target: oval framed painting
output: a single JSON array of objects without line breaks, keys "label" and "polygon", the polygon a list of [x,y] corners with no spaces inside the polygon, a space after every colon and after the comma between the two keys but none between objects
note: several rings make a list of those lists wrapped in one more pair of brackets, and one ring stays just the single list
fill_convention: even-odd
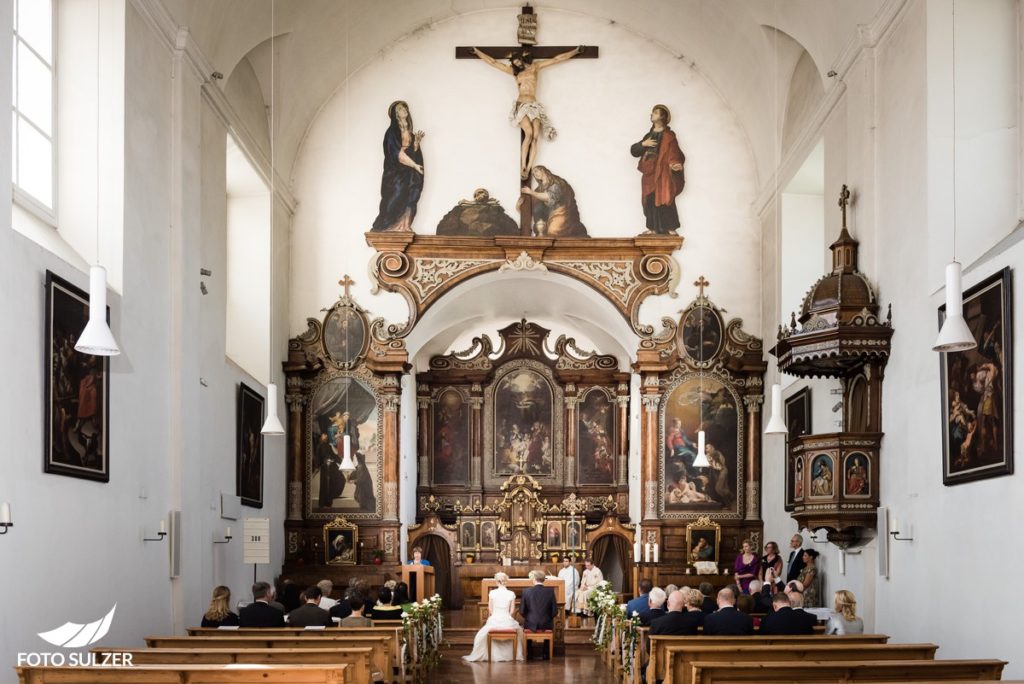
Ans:
[{"label": "oval framed painting", "polygon": [[724,339],[722,321],[718,313],[710,306],[700,305],[691,308],[684,313],[679,329],[677,344],[691,358],[699,363],[703,363],[714,359],[721,351]]},{"label": "oval framed painting", "polygon": [[367,342],[366,325],[363,315],[354,308],[345,306],[337,306],[326,318],[323,330],[323,340],[324,350],[331,360],[343,367],[352,367],[363,354]]}]

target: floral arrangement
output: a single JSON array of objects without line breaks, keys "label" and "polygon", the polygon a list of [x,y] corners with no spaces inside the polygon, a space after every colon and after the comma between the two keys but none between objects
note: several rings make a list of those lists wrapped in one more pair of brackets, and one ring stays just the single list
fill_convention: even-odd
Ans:
[{"label": "floral arrangement", "polygon": [[441,656],[440,648],[443,641],[443,626],[442,599],[437,594],[420,602],[414,602],[401,614],[403,625],[403,637],[402,652],[403,662],[410,665],[414,651],[417,657],[414,669],[418,680],[425,677],[425,672],[439,663]]},{"label": "floral arrangement", "polygon": [[631,617],[627,615],[625,605],[617,604],[617,596],[610,583],[606,579],[587,594],[587,607],[596,617],[596,624],[592,639],[598,652],[609,648],[613,639],[620,638],[621,648],[620,655],[624,672],[627,677],[631,674],[636,648],[639,638],[640,619],[635,611]]}]

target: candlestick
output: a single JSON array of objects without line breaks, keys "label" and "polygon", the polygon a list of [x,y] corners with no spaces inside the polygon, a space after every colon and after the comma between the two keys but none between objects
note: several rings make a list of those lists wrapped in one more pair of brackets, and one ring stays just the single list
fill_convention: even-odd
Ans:
[{"label": "candlestick", "polygon": [[6,503],[0,504],[0,524],[9,525],[12,520],[11,511],[11,507],[9,503],[5,502]]},{"label": "candlestick", "polygon": [[161,520],[159,524],[159,533],[165,533],[166,531],[166,524],[164,520]]},{"label": "candlestick", "polygon": [[645,551],[644,556],[646,564],[651,562],[651,543],[645,544]]},{"label": "candlestick", "polygon": [[633,557],[634,563],[639,563],[641,560],[641,544],[638,540],[634,545],[634,550]]},{"label": "candlestick", "polygon": [[659,547],[658,543],[654,543],[653,546],[653,555],[654,563],[658,563],[659,561]]},{"label": "candlestick", "polygon": [[226,529],[226,534],[224,535],[228,538],[232,538],[232,529],[229,525]]}]

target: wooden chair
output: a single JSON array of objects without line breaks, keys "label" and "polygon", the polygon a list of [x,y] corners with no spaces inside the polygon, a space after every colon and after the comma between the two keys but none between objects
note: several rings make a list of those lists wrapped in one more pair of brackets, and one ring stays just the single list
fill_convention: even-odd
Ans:
[{"label": "wooden chair", "polygon": [[529,654],[528,650],[530,642],[539,642],[547,644],[549,660],[553,659],[554,647],[554,639],[553,630],[533,631],[535,630],[524,630],[527,652],[527,658]]},{"label": "wooden chair", "polygon": [[492,643],[495,641],[511,641],[513,646],[513,662],[516,658],[518,647],[518,630],[513,629],[507,630],[492,630],[487,633],[487,643],[488,661],[492,661]]}]

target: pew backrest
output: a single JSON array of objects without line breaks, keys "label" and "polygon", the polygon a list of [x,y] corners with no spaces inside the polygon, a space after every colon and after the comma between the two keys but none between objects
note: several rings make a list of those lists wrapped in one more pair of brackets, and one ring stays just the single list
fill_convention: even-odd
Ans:
[{"label": "pew backrest", "polygon": [[757,682],[784,681],[812,682],[825,684],[836,683],[897,681],[908,682],[955,680],[999,680],[1006,662],[997,660],[919,660],[915,661],[792,661],[753,663],[698,661],[692,662],[693,681],[703,684],[745,684]]},{"label": "pew backrest", "polygon": [[335,665],[252,665],[242,669],[233,669],[223,665],[141,665],[133,667],[15,667],[21,684],[296,684],[347,684],[346,666],[340,663]]}]

